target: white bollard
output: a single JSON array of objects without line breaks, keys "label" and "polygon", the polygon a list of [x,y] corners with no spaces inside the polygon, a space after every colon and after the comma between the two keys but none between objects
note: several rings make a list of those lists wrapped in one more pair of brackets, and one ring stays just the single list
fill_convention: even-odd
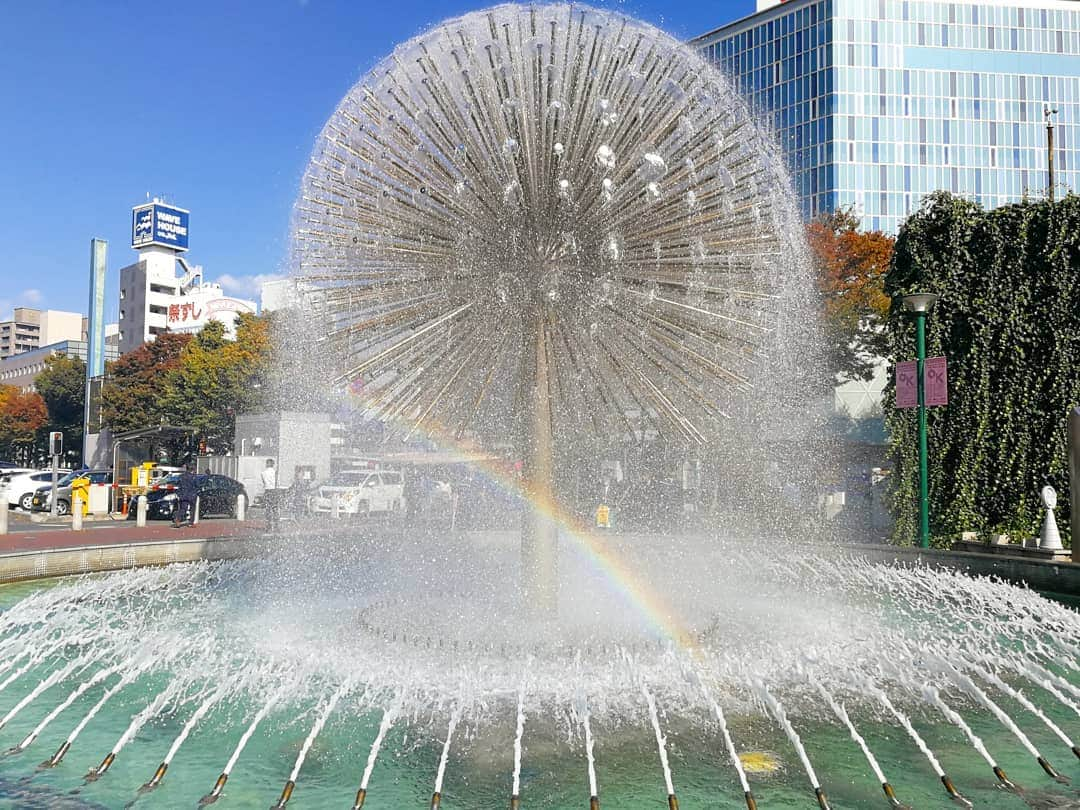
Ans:
[{"label": "white bollard", "polygon": [[1046,512],[1040,535],[1038,547],[1043,550],[1056,551],[1064,549],[1061,540],[1054,513],[1057,503],[1057,494],[1053,487],[1047,485],[1040,491],[1041,499]]},{"label": "white bollard", "polygon": [[332,517],[336,520],[340,518],[340,507],[339,494],[335,492],[331,495],[332,505]]},{"label": "white bollard", "polygon": [[72,531],[81,531],[83,528],[83,505],[80,497],[77,494],[72,501]]},{"label": "white bollard", "polygon": [[145,495],[137,497],[136,504],[136,527],[145,527],[147,518],[147,500]]},{"label": "white bollard", "polygon": [[0,535],[7,534],[8,530],[9,504],[7,492],[0,492]]},{"label": "white bollard", "polygon": [[238,521],[244,521],[246,518],[246,499],[243,494],[239,494],[237,497],[236,517]]},{"label": "white bollard", "polygon": [[196,496],[194,507],[193,519],[192,520],[192,525],[198,525],[200,517],[200,497]]}]

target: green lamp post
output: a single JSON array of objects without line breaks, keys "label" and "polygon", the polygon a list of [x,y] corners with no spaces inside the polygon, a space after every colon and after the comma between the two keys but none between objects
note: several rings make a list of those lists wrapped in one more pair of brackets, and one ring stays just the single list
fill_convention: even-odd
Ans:
[{"label": "green lamp post", "polygon": [[928,489],[929,485],[928,474],[928,451],[924,369],[926,356],[925,329],[926,317],[938,299],[938,295],[931,293],[915,293],[902,296],[904,310],[914,315],[916,323],[917,347],[917,393],[918,415],[919,465],[919,544],[921,548],[930,548]]}]

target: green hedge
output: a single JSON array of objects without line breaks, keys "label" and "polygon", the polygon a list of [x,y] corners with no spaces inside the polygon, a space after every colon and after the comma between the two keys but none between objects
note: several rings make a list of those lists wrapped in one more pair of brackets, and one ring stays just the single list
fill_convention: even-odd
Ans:
[{"label": "green hedge", "polygon": [[[939,192],[929,198],[901,229],[885,289],[892,296],[923,290],[941,296],[927,323],[927,354],[948,356],[949,406],[929,409],[931,531],[935,545],[946,546],[963,531],[1005,531],[1017,536],[1037,535],[1042,518],[1038,492],[1048,482],[1059,492],[1058,526],[1068,535],[1067,417],[1071,407],[1080,404],[1080,197],[1071,195],[1056,203],[1022,203],[987,211],[972,202]],[[894,495],[897,543],[910,544],[917,535],[918,460],[916,410],[894,410],[894,375],[886,394],[886,417],[896,469]],[[896,302],[889,317],[890,356],[895,360],[915,358],[915,326]]]}]

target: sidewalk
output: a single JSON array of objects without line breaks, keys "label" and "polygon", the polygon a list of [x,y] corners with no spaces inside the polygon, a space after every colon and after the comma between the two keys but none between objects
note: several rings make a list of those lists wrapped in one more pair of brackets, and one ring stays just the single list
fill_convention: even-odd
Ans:
[{"label": "sidewalk", "polygon": [[148,522],[145,527],[137,527],[133,522],[95,523],[93,528],[77,532],[67,528],[59,528],[55,525],[42,525],[33,529],[16,531],[0,536],[0,554],[4,554],[51,549],[66,549],[94,546],[123,545],[137,542],[219,538],[248,536],[262,532],[265,526],[263,521],[205,520],[196,525],[174,529],[168,521]]}]

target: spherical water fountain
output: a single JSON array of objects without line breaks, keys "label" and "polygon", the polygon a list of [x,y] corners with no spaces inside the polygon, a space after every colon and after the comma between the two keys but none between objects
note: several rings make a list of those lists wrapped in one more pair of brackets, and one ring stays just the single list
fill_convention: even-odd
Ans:
[{"label": "spherical water fountain", "polygon": [[751,491],[789,443],[762,441],[766,425],[791,418],[792,390],[814,344],[798,224],[776,154],[724,79],[689,49],[648,26],[617,14],[567,6],[504,6],[445,23],[401,47],[349,93],[320,137],[297,205],[295,255],[301,312],[288,337],[292,403],[350,388],[364,415],[387,424],[388,442],[414,437],[481,447],[507,438],[526,463],[521,481],[492,468],[485,473],[532,504],[524,532],[412,533],[397,524],[269,538],[257,559],[127,572],[0,590],[0,731],[12,746],[0,762],[0,794],[21,807],[231,806],[496,808],[649,807],[828,807],[885,806],[934,807],[947,800],[989,807],[1075,807],[1076,797],[1055,767],[1080,755],[1070,735],[1080,721],[1080,617],[1024,588],[932,570],[878,565],[794,538],[760,537],[731,522],[691,534],[597,536],[574,518],[559,471],[568,444],[599,453],[608,435],[624,436],[631,408],[670,442],[731,446],[730,469]]}]

